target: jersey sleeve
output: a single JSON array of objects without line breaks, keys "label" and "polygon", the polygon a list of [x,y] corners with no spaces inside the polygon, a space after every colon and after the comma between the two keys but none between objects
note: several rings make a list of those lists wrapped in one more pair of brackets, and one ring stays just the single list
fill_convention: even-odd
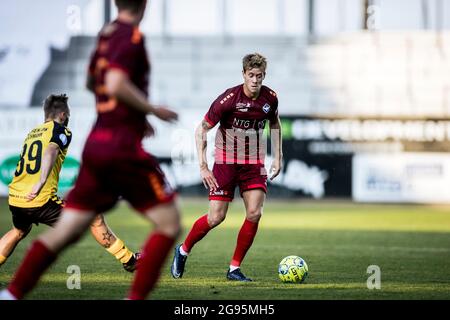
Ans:
[{"label": "jersey sleeve", "polygon": [[110,49],[109,64],[109,68],[115,69],[119,69],[130,75],[135,68],[136,61],[139,61],[139,56],[141,52],[141,48],[140,44],[133,43],[131,40],[126,37],[120,37],[110,44],[111,48]]},{"label": "jersey sleeve", "polygon": [[71,132],[64,126],[57,123],[55,123],[50,141],[50,143],[54,143],[58,145],[58,147],[62,150],[64,150],[68,148],[70,144],[72,136]]},{"label": "jersey sleeve", "polygon": [[218,97],[211,105],[208,111],[204,117],[205,122],[206,121],[213,127],[217,124],[227,111],[229,110],[234,93],[230,92],[226,91]]}]

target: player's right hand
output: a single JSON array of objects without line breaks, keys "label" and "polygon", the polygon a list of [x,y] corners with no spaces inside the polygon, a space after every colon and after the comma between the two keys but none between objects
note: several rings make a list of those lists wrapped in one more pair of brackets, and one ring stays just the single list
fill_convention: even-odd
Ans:
[{"label": "player's right hand", "polygon": [[33,199],[37,197],[41,190],[44,184],[40,182],[37,182],[32,188],[31,192],[27,194],[26,198],[28,202],[32,201]]},{"label": "player's right hand", "polygon": [[216,191],[219,187],[219,186],[212,172],[207,168],[202,168],[200,171],[203,183],[206,189],[208,189],[211,191]]},{"label": "player's right hand", "polygon": [[153,114],[160,119],[164,121],[170,122],[174,122],[178,120],[178,114],[175,112],[171,110],[166,107],[161,107],[163,106],[159,107],[155,107]]}]

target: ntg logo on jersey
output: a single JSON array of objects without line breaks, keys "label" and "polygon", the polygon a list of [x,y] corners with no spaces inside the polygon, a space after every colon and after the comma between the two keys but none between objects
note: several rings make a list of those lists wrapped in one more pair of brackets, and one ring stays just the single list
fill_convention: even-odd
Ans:
[{"label": "ntg logo on jersey", "polygon": [[[74,158],[70,157],[66,157],[64,161],[62,169],[60,173],[58,188],[59,193],[63,193],[72,187],[77,177],[80,165],[79,161]],[[0,159],[0,183],[8,186],[11,182],[14,176],[17,164],[19,160],[19,155],[15,155],[4,158],[4,160]]]}]

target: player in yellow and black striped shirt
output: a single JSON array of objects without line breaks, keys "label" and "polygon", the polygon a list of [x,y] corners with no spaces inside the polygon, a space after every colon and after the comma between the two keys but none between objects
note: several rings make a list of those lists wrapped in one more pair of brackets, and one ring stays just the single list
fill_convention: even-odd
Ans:
[{"label": "player in yellow and black striped shirt", "polygon": [[[21,156],[16,169],[13,180],[9,186],[9,204],[14,207],[25,208],[41,207],[47,203],[49,199],[58,202],[56,194],[60,171],[68,149],[72,136],[71,132],[62,124],[55,120],[47,119],[46,122],[30,131],[24,142]],[[34,186],[31,190],[29,186]]]},{"label": "player in yellow and black striped shirt", "polygon": [[[9,186],[9,203],[13,221],[13,228],[0,239],[0,266],[4,263],[11,254],[16,246],[30,231],[33,223],[37,225],[41,223],[53,226],[59,218],[64,204],[57,194],[59,175],[73,135],[67,127],[70,112],[67,95],[50,95],[44,103],[45,122],[29,132],[24,142],[20,158],[17,165],[13,180]],[[127,271],[135,271],[138,255],[129,250],[120,239],[116,237],[106,224],[102,215],[98,215],[91,226],[91,231],[96,241],[104,247],[119,260]]]}]

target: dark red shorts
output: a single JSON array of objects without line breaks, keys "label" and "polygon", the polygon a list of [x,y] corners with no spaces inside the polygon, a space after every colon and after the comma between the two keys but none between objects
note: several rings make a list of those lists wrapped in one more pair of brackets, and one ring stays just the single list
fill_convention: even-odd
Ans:
[{"label": "dark red shorts", "polygon": [[116,156],[110,152],[95,152],[92,148],[84,151],[83,160],[75,186],[68,194],[66,208],[71,208],[99,213],[105,212],[114,207],[119,199],[123,199],[130,203],[136,210],[143,212],[156,205],[171,202],[175,196],[175,192],[166,179],[164,174],[155,158],[141,149],[137,152],[130,154]]},{"label": "dark red shorts", "polygon": [[209,196],[209,200],[233,201],[235,189],[238,185],[239,187],[241,196],[246,191],[256,189],[261,189],[267,193],[267,173],[263,164],[216,164],[215,162],[212,172],[218,183],[219,187],[217,191],[210,191]]}]

